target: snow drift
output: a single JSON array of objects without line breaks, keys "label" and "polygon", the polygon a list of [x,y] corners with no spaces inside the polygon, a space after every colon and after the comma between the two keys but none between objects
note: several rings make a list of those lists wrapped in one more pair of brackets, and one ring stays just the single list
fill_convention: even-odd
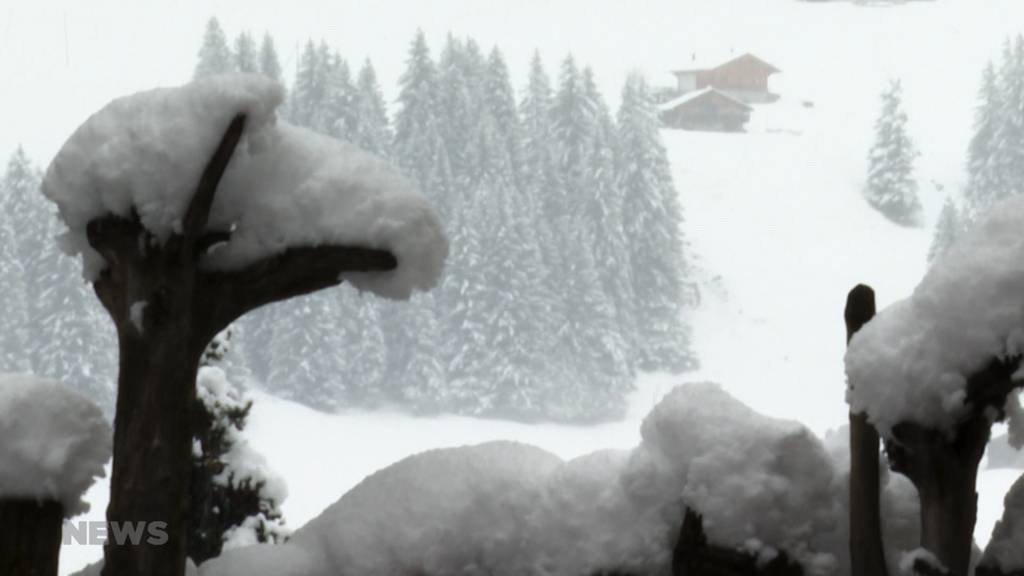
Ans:
[{"label": "snow drift", "polygon": [[88,511],[89,506],[81,499],[94,480],[104,476],[104,464],[110,459],[112,446],[112,431],[99,407],[85,397],[54,381],[26,375],[0,374],[0,498],[51,500],[62,502],[66,516],[70,517]]},{"label": "snow drift", "polygon": [[[581,574],[615,570],[642,573],[666,573],[685,504],[703,513],[709,537],[717,544],[772,554],[782,548],[803,563],[811,574],[831,573],[846,566],[846,476],[841,447],[828,450],[807,429],[795,423],[767,418],[749,409],[714,384],[692,384],[676,388],[644,419],[641,444],[631,451],[601,451],[566,462],[545,451],[524,444],[504,442],[430,451],[405,459],[370,476],[280,546],[257,546],[232,550],[200,567],[202,576],[269,575],[326,576],[344,573],[375,574]],[[886,479],[884,516],[895,551],[909,549],[916,540],[916,496],[909,484]]]},{"label": "snow drift", "polygon": [[[1024,224],[1024,198],[1013,198],[997,206],[929,270],[910,298],[886,308],[853,337],[845,360],[849,384],[847,399],[853,411],[866,412],[870,421],[886,436],[897,423],[908,420],[927,427],[950,431],[966,411],[967,379],[994,359],[1024,353],[1024,239],[1019,232]],[[1015,393],[1008,400],[1011,430],[1018,431],[1022,414]]]},{"label": "snow drift", "polygon": [[204,266],[218,270],[236,269],[292,247],[339,244],[391,250],[400,262],[396,270],[387,273],[353,274],[347,278],[359,287],[388,297],[405,298],[415,289],[428,289],[436,283],[449,247],[435,214],[413,185],[380,159],[350,145],[277,120],[275,112],[284,98],[281,85],[257,75],[230,74],[197,81],[183,86],[145,91],[112,101],[75,131],[50,165],[42,185],[43,193],[56,204],[69,230],[62,246],[70,254],[82,254],[86,278],[95,278],[105,264],[86,239],[86,224],[109,213],[127,218],[136,213],[142,225],[161,243],[179,230],[199,177],[234,115],[246,114],[246,130],[218,189],[208,226],[215,230],[232,231],[231,240],[206,256]]}]

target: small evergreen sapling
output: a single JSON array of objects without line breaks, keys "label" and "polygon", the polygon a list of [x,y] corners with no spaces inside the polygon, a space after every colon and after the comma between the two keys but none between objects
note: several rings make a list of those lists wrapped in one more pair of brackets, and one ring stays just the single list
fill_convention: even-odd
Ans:
[{"label": "small evergreen sapling", "polygon": [[875,126],[875,143],[870,152],[867,182],[864,193],[869,204],[893,222],[906,226],[917,226],[921,224],[922,210],[918,195],[918,185],[914,177],[914,161],[918,153],[907,132],[907,117],[902,105],[902,89],[900,81],[893,80],[882,96],[882,112]]},{"label": "small evergreen sapling", "polygon": [[253,404],[252,400],[244,397],[227,379],[221,367],[230,349],[231,328],[215,337],[204,353],[198,380],[193,422],[194,430],[192,469],[190,477],[190,520],[187,547],[187,555],[197,564],[220,555],[223,549],[258,543],[280,543],[287,539],[289,532],[285,527],[279,506],[284,496],[281,480],[266,473],[266,466],[240,436]]}]

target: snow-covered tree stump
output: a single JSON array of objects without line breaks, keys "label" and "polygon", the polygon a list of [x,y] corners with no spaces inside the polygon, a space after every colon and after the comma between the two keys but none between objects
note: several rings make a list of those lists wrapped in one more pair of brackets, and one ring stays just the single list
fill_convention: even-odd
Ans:
[{"label": "snow-covered tree stump", "polygon": [[41,190],[57,204],[68,231],[61,245],[70,254],[82,254],[83,270],[117,329],[119,353],[119,378],[114,430],[111,498],[107,513],[109,522],[164,522],[167,539],[120,547],[107,540],[103,576],[181,576],[185,569],[189,479],[197,373],[202,353],[214,336],[247,312],[264,305],[348,282],[388,298],[407,299],[414,290],[428,290],[436,284],[449,248],[435,213],[411,183],[380,159],[344,143],[277,120],[275,111],[284,99],[283,88],[267,78],[242,74],[215,76],[180,87],[151,90],[115,100],[89,118],[67,141],[48,169]]},{"label": "snow-covered tree stump", "polygon": [[54,576],[58,574],[59,555],[62,538],[62,528],[64,516],[64,508],[60,502],[51,500],[39,501],[29,498],[21,499],[0,499],[0,574],[26,576]]},{"label": "snow-covered tree stump", "polygon": [[672,564],[672,576],[802,576],[804,572],[801,565],[791,560],[785,552],[781,552],[765,563],[758,556],[732,547],[718,546],[708,543],[703,526],[703,517],[687,506],[684,513],[684,519],[673,551]]},{"label": "snow-covered tree stump", "polygon": [[184,573],[187,500],[192,442],[192,413],[196,396],[195,385],[201,355],[213,337],[236,319],[259,306],[337,285],[343,272],[391,270],[398,262],[388,251],[347,246],[298,247],[231,272],[201,272],[199,259],[212,245],[229,240],[230,233],[206,229],[216,190],[245,126],[246,117],[240,114],[231,122],[199,182],[179,232],[160,245],[137,218],[105,217],[88,223],[88,241],[109,265],[94,283],[95,292],[114,321],[118,333],[120,364],[114,438],[114,459],[108,520],[112,522],[166,521],[168,540],[164,545],[118,546],[107,544],[103,576],[128,576],[136,574],[177,576]]},{"label": "snow-covered tree stump", "polygon": [[35,576],[57,576],[63,519],[88,510],[81,498],[97,477],[103,477],[104,465],[110,458],[110,428],[99,407],[88,399],[54,381],[27,375],[0,374],[0,575]]},{"label": "snow-covered tree stump", "polygon": [[971,407],[967,416],[962,419],[951,435],[942,430],[931,429],[912,422],[900,423],[893,428],[892,436],[885,441],[891,469],[905,475],[914,483],[920,495],[921,511],[921,545],[934,555],[954,575],[967,576],[970,564],[974,529],[977,517],[977,498],[976,483],[978,468],[988,442],[994,415],[1001,415],[1008,396],[1022,384],[1012,378],[1020,364],[1020,356],[1007,359],[995,359],[983,370],[968,379],[966,405]]},{"label": "snow-covered tree stump", "polygon": [[[868,421],[866,414],[850,412],[850,453],[851,463],[849,493],[850,513],[850,555],[852,576],[884,576],[888,574],[881,532],[880,499],[880,470],[879,461],[880,439],[878,433]],[[847,343],[875,314],[875,299],[873,290],[865,285],[858,285],[849,292],[844,314],[847,334]]]}]

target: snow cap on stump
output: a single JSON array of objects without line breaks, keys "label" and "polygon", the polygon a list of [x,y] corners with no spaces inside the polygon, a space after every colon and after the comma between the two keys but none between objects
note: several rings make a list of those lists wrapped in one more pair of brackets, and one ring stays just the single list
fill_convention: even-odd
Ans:
[{"label": "snow cap on stump", "polygon": [[203,265],[212,270],[234,270],[294,247],[343,245],[390,250],[399,262],[394,271],[345,275],[357,286],[391,298],[407,298],[413,290],[432,288],[441,272],[449,247],[436,215],[416,187],[379,158],[347,144],[277,120],[276,111],[285,97],[281,85],[258,75],[230,74],[198,80],[180,87],[155,89],[116,99],[94,114],[70,137],[49,167],[42,185],[43,193],[58,205],[61,217],[69,229],[61,244],[70,255],[82,254],[85,277],[93,280],[106,265],[85,237],[88,222],[110,214],[127,217],[136,212],[143,226],[161,243],[180,230],[184,216],[203,170],[233,117],[246,114],[245,132],[218,187],[209,222],[210,230],[232,231],[231,240],[206,254]]},{"label": "snow cap on stump", "polygon": [[[1010,357],[1024,353],[1024,198],[1015,198],[996,206],[972,230],[934,264],[910,297],[885,309],[852,338],[845,360],[848,383],[847,400],[854,412],[864,412],[882,435],[889,435],[893,427],[901,422],[912,422],[922,426],[950,432],[970,408],[965,404],[968,378],[985,368],[993,359]],[[1022,413],[1015,392],[1008,399],[1007,415],[1016,431]]]},{"label": "snow cap on stump", "polygon": [[81,498],[95,480],[104,476],[104,466],[111,456],[112,432],[99,407],[87,398],[54,381],[26,375],[0,374],[0,499],[28,499],[60,501],[68,517],[87,511],[89,506]]}]

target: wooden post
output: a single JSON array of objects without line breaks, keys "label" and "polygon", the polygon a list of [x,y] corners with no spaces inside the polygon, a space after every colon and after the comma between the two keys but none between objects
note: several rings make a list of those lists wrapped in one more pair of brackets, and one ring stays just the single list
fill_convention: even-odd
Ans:
[{"label": "wooden post", "polygon": [[0,499],[0,575],[33,576],[57,576],[64,514],[63,507],[58,501],[38,501],[30,499]]},{"label": "wooden post", "polygon": [[[880,509],[880,468],[879,464],[880,444],[879,436],[864,414],[851,412],[849,416],[850,424],[850,453],[851,463],[849,487],[849,512],[851,576],[887,576],[887,568],[882,540]],[[848,295],[845,311],[845,319],[848,344],[856,332],[872,319],[876,311],[875,296],[871,287],[861,284],[852,289]]]}]

